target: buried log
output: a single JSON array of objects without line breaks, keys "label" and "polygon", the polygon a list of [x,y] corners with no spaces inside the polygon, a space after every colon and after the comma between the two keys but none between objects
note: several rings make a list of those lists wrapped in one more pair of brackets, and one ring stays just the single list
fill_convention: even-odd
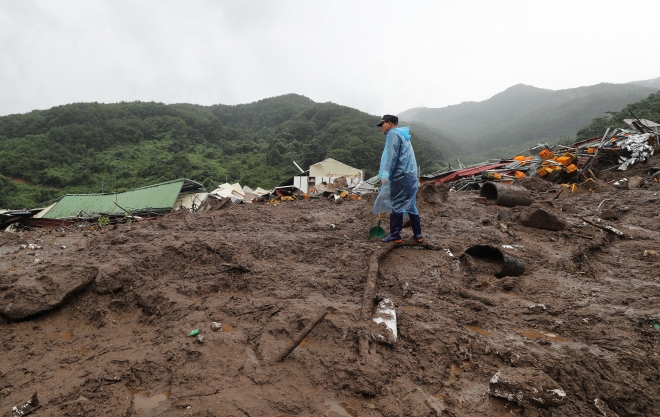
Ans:
[{"label": "buried log", "polygon": [[614,234],[620,237],[625,237],[624,233],[613,227],[608,225],[601,225],[588,219],[584,217],[580,217],[582,220],[591,225],[612,234]]},{"label": "buried log", "polygon": [[272,360],[272,364],[274,364],[283,361],[288,355],[292,353],[295,349],[314,328],[323,320],[330,311],[330,307],[328,309],[316,318],[316,319],[309,323],[293,341],[279,354]]},{"label": "buried log", "polygon": [[500,278],[511,276],[513,277],[522,275],[525,269],[524,262],[521,260],[491,245],[479,244],[481,245],[475,245],[465,250],[464,254],[462,257],[469,261],[469,259],[466,255],[478,258],[490,258],[502,263],[501,271],[494,273],[495,277]]},{"label": "buried log", "polygon": [[374,304],[373,301],[375,297],[375,290],[379,267],[379,261],[390,252],[394,249],[405,246],[412,247],[419,247],[432,250],[438,250],[438,248],[432,245],[424,243],[419,243],[415,240],[411,239],[407,239],[400,243],[388,243],[375,250],[371,256],[369,261],[367,278],[363,295],[362,308],[362,315],[365,320],[370,320],[373,313]]},{"label": "buried log", "polygon": [[528,190],[524,188],[516,186],[507,185],[499,183],[486,182],[483,185],[480,192],[480,197],[484,197],[489,201],[495,201],[496,205],[505,207],[526,206],[530,206],[533,201]]}]

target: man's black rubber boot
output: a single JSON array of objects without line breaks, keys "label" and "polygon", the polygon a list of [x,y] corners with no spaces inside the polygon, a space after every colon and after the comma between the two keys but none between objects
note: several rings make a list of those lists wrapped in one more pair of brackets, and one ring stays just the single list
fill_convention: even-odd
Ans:
[{"label": "man's black rubber boot", "polygon": [[415,239],[418,243],[422,243],[423,239],[420,220],[420,216],[418,215],[410,214],[409,212],[409,215],[413,232],[413,239]]},{"label": "man's black rubber boot", "polygon": [[381,242],[387,243],[394,242],[399,243],[403,241],[400,235],[403,225],[403,213],[390,213],[390,235],[382,239],[381,238]]}]

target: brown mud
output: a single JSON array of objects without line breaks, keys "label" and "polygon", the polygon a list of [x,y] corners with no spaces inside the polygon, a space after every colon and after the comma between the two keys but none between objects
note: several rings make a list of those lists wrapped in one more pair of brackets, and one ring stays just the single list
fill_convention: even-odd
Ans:
[{"label": "brown mud", "polygon": [[[370,322],[361,314],[371,258],[382,246],[367,235],[376,222],[369,198],[336,204],[325,200],[303,200],[271,205],[228,205],[203,213],[176,212],[155,220],[90,229],[88,224],[64,229],[0,234],[0,314],[0,355],[0,415],[7,415],[37,392],[39,403],[34,415],[63,416],[500,416],[621,416],[660,415],[659,331],[648,320],[660,316],[660,258],[644,251],[660,251],[660,184],[651,182],[635,190],[618,190],[601,180],[573,191],[557,186],[530,186],[535,202],[550,207],[566,224],[566,230],[554,231],[526,227],[517,222],[524,208],[506,208],[482,204],[473,192],[452,193],[435,204],[419,201],[426,247],[404,246],[390,251],[379,261],[374,293],[392,299],[397,312],[398,340],[394,346],[363,341]],[[565,391],[565,402],[550,407],[489,396],[489,382],[497,372],[541,376]],[[525,262],[522,276],[495,278],[500,266],[485,259],[460,257],[464,250],[474,245],[511,246],[506,252]],[[309,323],[329,308],[329,313],[282,363],[272,362]],[[603,221],[624,233],[622,238],[582,221],[581,217],[595,219],[604,210],[612,210],[618,219]],[[17,320],[8,318],[17,302],[21,312],[42,311]],[[187,333],[200,328],[203,344]],[[31,243],[42,247],[33,251],[19,246]],[[51,299],[51,293],[61,293],[62,301]],[[222,323],[219,330],[211,331],[212,322]],[[509,218],[497,221],[503,211]]]}]

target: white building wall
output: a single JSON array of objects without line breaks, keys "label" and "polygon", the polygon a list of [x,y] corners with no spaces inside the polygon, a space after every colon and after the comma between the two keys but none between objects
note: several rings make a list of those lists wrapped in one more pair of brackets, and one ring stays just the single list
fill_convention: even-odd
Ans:
[{"label": "white building wall", "polygon": [[334,184],[335,178],[343,176],[346,177],[348,184],[356,185],[363,180],[363,171],[352,167],[330,158],[310,166],[309,178],[310,177],[315,179],[314,184],[319,184],[323,182]]},{"label": "white building wall", "polygon": [[308,193],[308,178],[310,177],[304,176],[294,176],[294,186],[299,189],[304,193]]}]

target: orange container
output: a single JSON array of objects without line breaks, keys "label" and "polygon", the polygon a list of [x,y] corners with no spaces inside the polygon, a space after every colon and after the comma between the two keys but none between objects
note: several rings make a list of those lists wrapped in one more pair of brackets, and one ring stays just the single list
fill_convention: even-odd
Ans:
[{"label": "orange container", "polygon": [[526,157],[522,155],[518,155],[513,158],[513,160],[520,161],[525,161],[526,159]]},{"label": "orange container", "polygon": [[570,165],[572,162],[571,158],[569,157],[563,156],[555,159],[558,162],[566,166]]},{"label": "orange container", "polygon": [[500,173],[492,172],[487,172],[486,178],[490,179],[494,179],[498,180],[502,178],[502,177]]},{"label": "orange container", "polygon": [[555,156],[554,155],[550,150],[545,149],[540,152],[539,153],[542,159],[546,160],[547,159],[551,159]]},{"label": "orange container", "polygon": [[543,167],[537,171],[537,174],[541,177],[543,177],[554,171],[551,168],[547,167]]},{"label": "orange container", "polygon": [[573,164],[571,164],[567,166],[566,169],[567,172],[570,173],[577,171],[577,166]]},{"label": "orange container", "polygon": [[591,147],[587,149],[587,152],[590,154],[594,154],[596,152],[597,148],[593,148]]},{"label": "orange container", "polygon": [[526,177],[526,174],[520,171],[515,171],[514,175],[516,179],[517,178],[521,178]]},{"label": "orange container", "polygon": [[576,155],[568,152],[567,152],[562,156],[570,158],[572,163],[575,163],[577,160]]}]

